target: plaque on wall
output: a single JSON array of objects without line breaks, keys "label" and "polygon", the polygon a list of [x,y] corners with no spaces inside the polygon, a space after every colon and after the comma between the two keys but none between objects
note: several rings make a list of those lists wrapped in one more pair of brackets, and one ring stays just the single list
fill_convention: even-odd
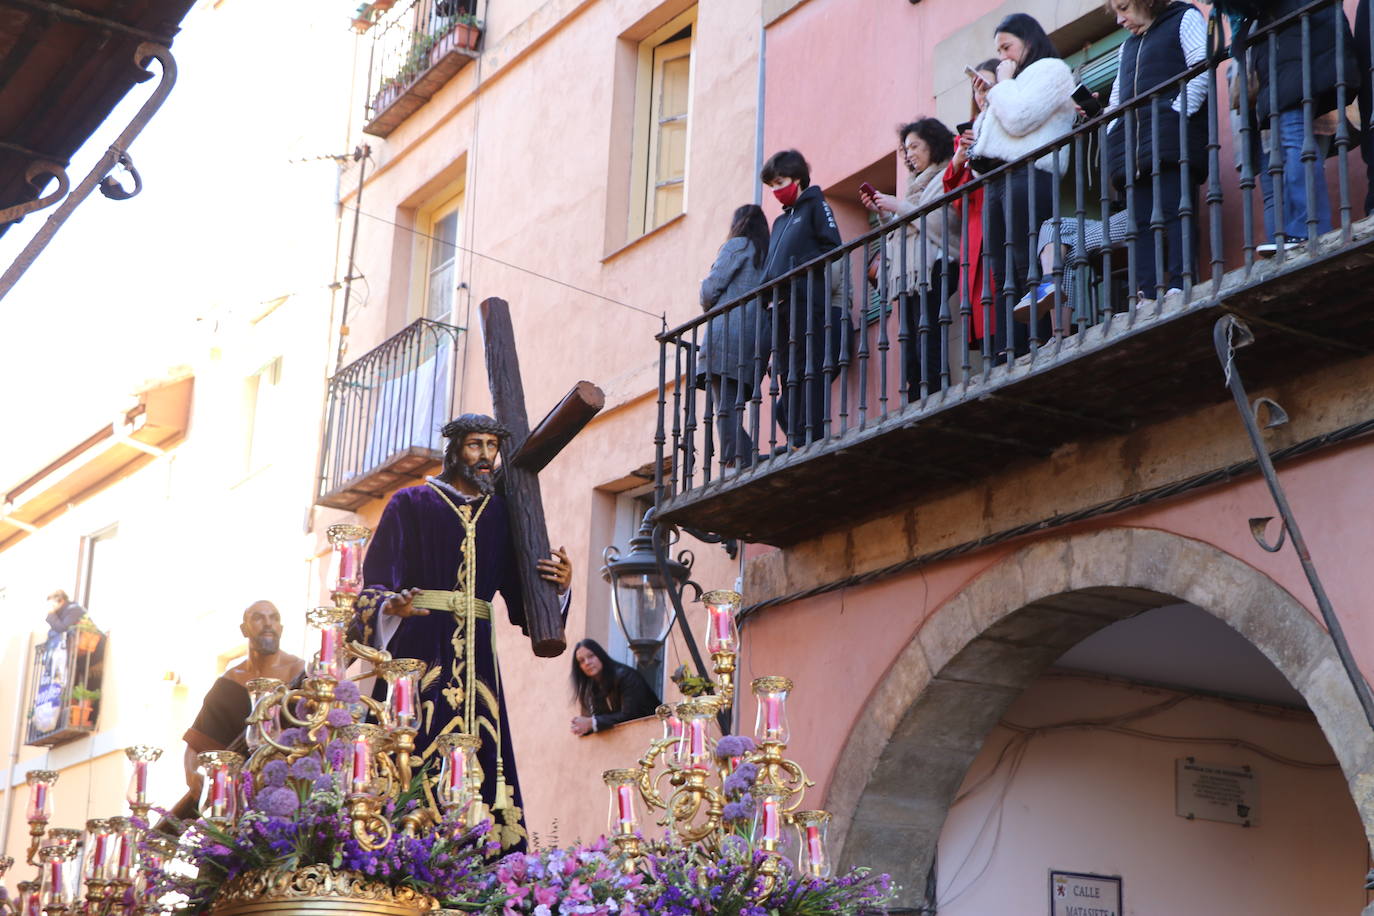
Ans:
[{"label": "plaque on wall", "polygon": [[1194,756],[1176,760],[1176,814],[1189,819],[1202,819],[1251,827],[1258,825],[1258,812],[1259,788],[1257,774],[1247,765],[1232,765],[1200,762]]},{"label": "plaque on wall", "polygon": [[1052,870],[1050,874],[1050,916],[1122,916],[1122,877]]}]

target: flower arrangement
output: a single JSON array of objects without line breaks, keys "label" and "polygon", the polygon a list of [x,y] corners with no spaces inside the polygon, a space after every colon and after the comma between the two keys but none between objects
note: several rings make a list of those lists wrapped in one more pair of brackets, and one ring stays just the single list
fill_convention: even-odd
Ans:
[{"label": "flower arrangement", "polygon": [[[155,898],[174,893],[186,897],[183,913],[203,913],[213,906],[221,889],[251,872],[292,872],[312,865],[351,871],[392,888],[412,890],[447,905],[464,905],[480,895],[499,845],[485,840],[490,827],[486,821],[468,829],[459,821],[447,819],[424,831],[406,831],[405,816],[417,809],[425,772],[416,773],[411,789],[384,805],[381,814],[394,825],[390,838],[377,849],[367,849],[354,835],[344,792],[346,749],[337,739],[327,746],[325,753],[312,752],[291,762],[271,760],[262,769],[255,792],[244,787],[250,809],[240,816],[233,829],[202,819],[185,826],[177,858],[193,867],[190,875],[170,864],[156,871],[150,892]],[[281,735],[288,740],[295,740],[288,730]]]}]

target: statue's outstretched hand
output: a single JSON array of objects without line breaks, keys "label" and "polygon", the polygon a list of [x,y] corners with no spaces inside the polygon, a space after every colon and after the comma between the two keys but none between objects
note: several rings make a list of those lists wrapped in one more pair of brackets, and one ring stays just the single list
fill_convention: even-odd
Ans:
[{"label": "statue's outstretched hand", "polygon": [[429,610],[421,608],[415,608],[412,603],[415,596],[419,594],[421,590],[417,588],[411,588],[402,590],[386,600],[382,606],[382,614],[404,618],[415,616],[428,616]]},{"label": "statue's outstretched hand", "polygon": [[566,592],[570,586],[572,578],[572,565],[565,548],[560,546],[553,553],[549,559],[542,559],[537,562],[537,567],[542,578],[556,584],[560,593]]}]

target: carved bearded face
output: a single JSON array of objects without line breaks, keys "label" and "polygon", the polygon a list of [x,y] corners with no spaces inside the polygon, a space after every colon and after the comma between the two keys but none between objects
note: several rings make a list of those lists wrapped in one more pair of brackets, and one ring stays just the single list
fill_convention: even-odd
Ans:
[{"label": "carved bearded face", "polygon": [[272,655],[278,652],[282,627],[280,613],[272,603],[267,601],[259,601],[251,605],[245,610],[240,632],[249,639],[250,648],[258,653],[265,655]]},{"label": "carved bearded face", "polygon": [[465,434],[460,443],[451,444],[446,459],[446,474],[453,474],[473,485],[483,494],[489,494],[495,490],[495,471],[498,466],[500,438],[492,433],[475,432]]}]

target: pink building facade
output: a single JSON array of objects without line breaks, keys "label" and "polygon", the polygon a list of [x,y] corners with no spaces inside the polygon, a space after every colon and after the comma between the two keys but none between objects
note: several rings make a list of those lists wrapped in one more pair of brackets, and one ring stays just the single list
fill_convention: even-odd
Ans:
[{"label": "pink building facade", "polygon": [[[802,149],[847,241],[870,231],[857,186],[897,187],[894,125],[930,113],[952,125],[969,117],[964,66],[992,56],[992,27],[1010,11],[1034,13],[1066,56],[1110,38],[1116,26],[1096,4],[961,5],[948,2],[488,3],[479,51],[407,116],[368,137],[368,166],[344,170],[344,226],[358,221],[342,372],[425,318],[456,329],[416,352],[441,368],[430,391],[436,418],[489,407],[477,304],[494,295],[512,303],[529,413],[535,420],[580,378],[600,384],[608,406],[542,476],[551,539],[570,548],[577,574],[568,636],[618,640],[599,566],[603,546],[624,546],[662,478],[661,508],[671,522],[745,537],[743,643],[739,683],[770,673],[794,678],[791,753],[816,781],[807,802],[832,811],[838,858],[891,872],[917,913],[1049,913],[1055,871],[1120,878],[1126,913],[1357,913],[1370,902],[1363,885],[1374,813],[1374,740],[1291,546],[1270,554],[1253,539],[1248,520],[1277,515],[1210,347],[1210,323],[1225,310],[1271,318],[1237,364],[1289,412],[1289,423],[1265,435],[1318,569],[1360,666],[1374,664],[1363,553],[1371,525],[1366,390],[1374,372],[1359,334],[1334,343],[1325,328],[1251,307],[1265,297],[1331,302],[1341,284],[1362,282],[1363,222],[1318,258],[1253,270],[1238,217],[1242,178],[1225,169],[1212,196],[1215,285],[1136,318],[1135,306],[1009,367],[966,368],[940,396],[899,399],[745,473],[703,476],[704,402],[670,341],[663,369],[655,333],[700,315],[696,291],[737,205],[761,198],[771,219],[779,209],[755,182],[759,161],[778,148]],[[602,832],[601,769],[630,764],[659,729],[647,719],[582,739],[569,734],[568,659],[536,659],[510,627],[497,633],[531,830],[566,840]],[[374,523],[390,491],[437,467],[429,441],[401,468],[360,444],[339,478],[322,477],[311,530],[345,519]],[[1187,765],[1248,772],[1241,819],[1211,820],[1188,807]],[[697,582],[728,588],[742,570],[716,546],[695,544]],[[326,437],[322,469],[350,442],[337,425]],[[1072,372],[1080,410],[1050,404]],[[679,632],[665,646],[666,668],[689,660]],[[1364,171],[1354,159],[1345,196],[1363,195]],[[755,710],[747,697],[735,709],[737,728],[747,732]],[[1221,133],[1214,154],[1229,163],[1232,139]],[[878,371],[844,390],[878,389]],[[877,350],[883,317],[863,327]],[[1333,164],[1323,177],[1342,195]],[[866,307],[851,289],[850,315]]]}]

